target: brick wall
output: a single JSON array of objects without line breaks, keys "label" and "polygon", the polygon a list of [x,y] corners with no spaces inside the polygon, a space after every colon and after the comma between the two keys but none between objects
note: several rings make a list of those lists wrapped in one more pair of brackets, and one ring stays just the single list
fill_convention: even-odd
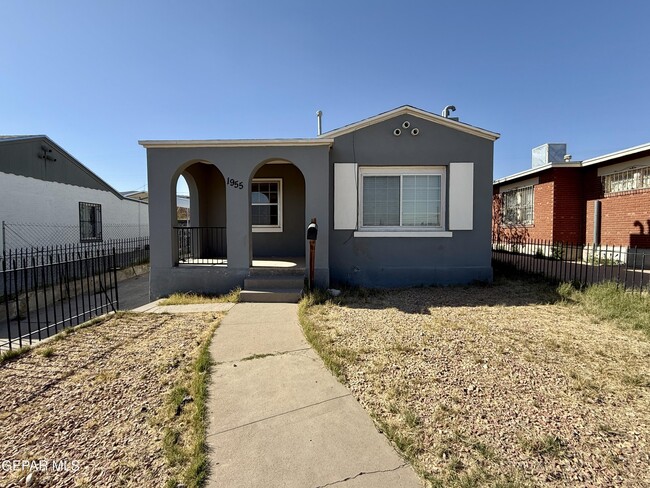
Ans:
[{"label": "brick wall", "polygon": [[497,234],[502,238],[510,238],[515,237],[527,239],[553,240],[553,215],[554,183],[552,178],[551,171],[545,171],[539,175],[540,183],[534,186],[534,213],[533,217],[534,223],[531,225],[507,226],[501,225],[500,212],[500,202],[498,198],[500,186],[493,187],[493,239]]},{"label": "brick wall", "polygon": [[607,245],[628,246],[644,248],[650,248],[650,190],[644,190],[603,195],[601,183],[596,168],[585,168],[584,178],[585,184],[585,199],[586,221],[585,236],[586,242],[593,243],[594,213],[594,201],[601,200],[601,245]]},{"label": "brick wall", "polygon": [[585,212],[581,179],[581,168],[555,168],[549,171],[554,182],[553,225],[553,241],[577,244],[583,244]]},{"label": "brick wall", "polygon": [[553,229],[554,216],[553,211],[554,206],[553,202],[556,193],[551,171],[544,171],[539,176],[539,182],[534,188],[534,225],[530,226],[529,231],[530,239],[554,240]]}]

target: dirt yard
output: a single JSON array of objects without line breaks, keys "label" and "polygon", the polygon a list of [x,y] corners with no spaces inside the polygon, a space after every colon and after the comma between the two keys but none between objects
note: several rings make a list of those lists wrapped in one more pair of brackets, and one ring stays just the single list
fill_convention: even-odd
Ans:
[{"label": "dirt yard", "polygon": [[[207,340],[220,315],[211,313],[176,316],[152,314],[120,314],[36,348],[23,356],[0,365],[0,383],[2,387],[0,398],[0,486],[23,486],[31,468],[33,486],[61,487],[80,486],[164,486],[167,480],[178,476],[180,467],[170,465],[164,451],[165,430],[172,423],[185,422],[186,415],[170,416],[167,403],[172,389],[187,376],[202,344]],[[31,465],[24,470],[15,462],[31,461]],[[175,425],[176,429],[183,431],[183,426]]]},{"label": "dirt yard", "polygon": [[423,288],[343,298],[338,304],[315,305],[304,309],[303,325],[313,333],[322,356],[342,378],[379,426],[412,461],[417,471],[434,486],[650,486],[650,343],[644,333],[622,329],[611,323],[597,323],[577,306],[563,303],[548,285],[503,280],[490,287]]}]

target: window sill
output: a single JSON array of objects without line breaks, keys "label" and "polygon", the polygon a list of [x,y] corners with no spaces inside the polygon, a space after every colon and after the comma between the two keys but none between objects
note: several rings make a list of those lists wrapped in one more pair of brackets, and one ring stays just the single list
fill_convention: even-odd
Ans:
[{"label": "window sill", "polygon": [[283,232],[283,229],[279,227],[252,227],[252,232],[255,233],[279,233]]},{"label": "window sill", "polygon": [[367,237],[406,237],[429,238],[449,238],[453,237],[453,232],[447,231],[376,231],[363,230],[354,232],[354,237],[358,237],[362,238]]}]

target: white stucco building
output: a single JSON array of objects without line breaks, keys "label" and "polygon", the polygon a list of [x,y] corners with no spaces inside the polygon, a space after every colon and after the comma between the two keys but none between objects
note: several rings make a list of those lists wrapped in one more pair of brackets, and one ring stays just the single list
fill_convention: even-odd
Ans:
[{"label": "white stucco building", "polygon": [[0,136],[0,220],[4,231],[0,236],[0,249],[92,242],[101,242],[113,239],[149,236],[147,203],[123,196],[45,135],[25,136]]}]

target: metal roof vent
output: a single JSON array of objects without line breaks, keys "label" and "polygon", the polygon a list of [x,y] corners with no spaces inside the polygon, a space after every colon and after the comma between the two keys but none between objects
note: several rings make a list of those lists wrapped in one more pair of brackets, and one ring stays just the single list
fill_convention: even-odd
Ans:
[{"label": "metal roof vent", "polygon": [[565,157],[567,154],[567,147],[566,143],[546,143],[532,149],[532,167],[534,168],[547,165],[553,163],[559,163],[566,162]]},{"label": "metal roof vent", "polygon": [[456,107],[453,105],[448,105],[443,108],[442,113],[441,112],[442,117],[449,118],[450,116],[450,112],[452,112],[456,111]]}]

